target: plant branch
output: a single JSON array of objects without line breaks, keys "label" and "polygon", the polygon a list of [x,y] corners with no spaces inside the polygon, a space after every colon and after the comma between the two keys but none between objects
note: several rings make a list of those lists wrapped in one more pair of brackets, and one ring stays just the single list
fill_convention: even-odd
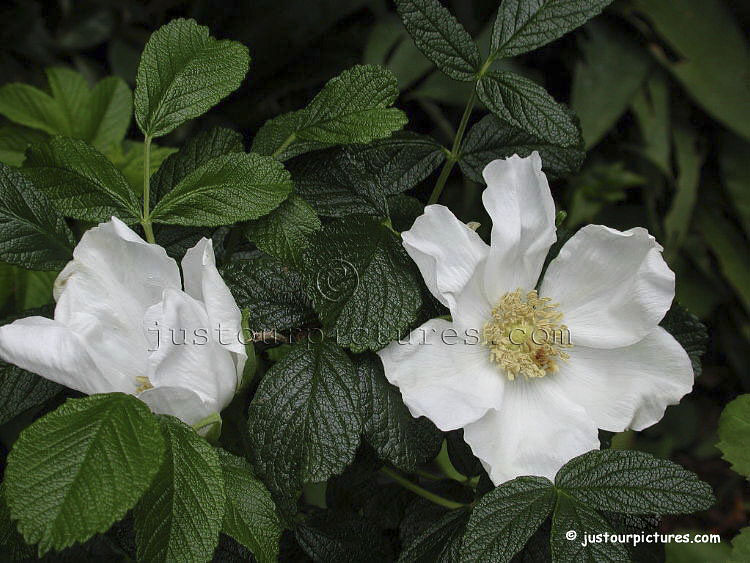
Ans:
[{"label": "plant branch", "polygon": [[410,491],[436,504],[449,509],[456,509],[468,507],[470,505],[450,500],[440,496],[425,489],[409,480],[391,468],[385,466],[380,468],[380,472],[388,476],[400,485]]},{"label": "plant branch", "polygon": [[155,244],[155,238],[153,232],[150,213],[150,147],[152,139],[150,135],[145,135],[144,144],[143,191],[143,207],[141,221],[145,234],[146,240],[150,243]]},{"label": "plant branch", "polygon": [[282,154],[284,150],[296,140],[296,134],[292,132],[283,142],[272,154],[272,158],[277,158],[281,154]]}]

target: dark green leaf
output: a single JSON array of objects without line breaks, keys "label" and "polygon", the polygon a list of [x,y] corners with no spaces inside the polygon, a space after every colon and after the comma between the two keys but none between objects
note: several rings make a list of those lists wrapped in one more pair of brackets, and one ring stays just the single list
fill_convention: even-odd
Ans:
[{"label": "dark green leaf", "polygon": [[464,536],[461,561],[510,561],[514,554],[521,550],[531,536],[547,517],[555,504],[555,489],[550,481],[541,477],[520,477],[503,484],[483,496],[471,514]]},{"label": "dark green leaf", "polygon": [[4,424],[27,409],[41,405],[49,399],[59,393],[62,387],[55,383],[10,364],[0,361],[0,424]]},{"label": "dark green leaf", "polygon": [[250,466],[246,461],[223,450],[218,449],[224,480],[226,499],[226,509],[222,527],[222,531],[250,549],[257,560],[262,563],[271,562],[278,560],[279,544],[281,533],[281,523],[275,509],[275,505],[266,487],[252,475]]},{"label": "dark green leaf", "polygon": [[465,442],[463,428],[449,432],[447,432],[445,436],[447,451],[450,461],[454,468],[461,474],[467,477],[472,477],[480,475],[483,470],[480,460],[474,455],[469,445]]},{"label": "dark green leaf", "polygon": [[5,497],[5,488],[4,484],[0,484],[0,546],[2,546],[4,557],[9,561],[25,561],[34,560],[36,553],[36,549],[26,543],[21,535],[18,531],[15,522],[11,520],[11,515]]},{"label": "dark green leaf", "polygon": [[21,166],[25,158],[25,154],[28,147],[34,144],[42,142],[47,138],[46,134],[33,129],[17,125],[5,125],[0,128],[0,162],[7,165],[17,167]]},{"label": "dark green leaf", "polygon": [[305,482],[320,482],[342,472],[352,461],[360,441],[361,425],[358,390],[359,386],[352,363],[347,356],[334,342],[327,340],[319,343],[299,342],[266,373],[249,408],[248,436],[252,447],[251,453],[253,465],[264,482],[274,491],[285,497],[294,497]]},{"label": "dark green leaf", "polygon": [[511,72],[492,72],[484,76],[478,83],[477,92],[479,97],[489,110],[502,120],[542,140],[561,147],[580,147],[582,142],[580,129],[568,110],[558,103],[540,86],[533,81]]},{"label": "dark green leaf", "polygon": [[499,8],[492,35],[491,49],[495,57],[511,57],[540,47],[570,32],[601,12],[613,0],[503,0]]},{"label": "dark green leaf", "polygon": [[719,423],[719,442],[716,446],[723,452],[723,458],[731,464],[734,471],[750,479],[750,450],[747,446],[750,442],[750,393],[738,397],[728,404],[722,413]]},{"label": "dark green leaf", "polygon": [[39,543],[40,556],[52,549],[59,550],[105,531],[132,507],[149,486],[161,463],[164,445],[157,422],[145,404],[130,395],[114,393],[95,395],[81,399],[70,399],[55,411],[39,419],[21,433],[9,456],[5,477],[7,498],[13,519],[18,520],[18,528],[30,544]]},{"label": "dark green leaf", "polygon": [[399,558],[399,563],[426,563],[455,561],[450,556],[455,543],[460,543],[467,525],[471,513],[464,509],[458,509],[447,513],[411,541],[403,550]]},{"label": "dark green leaf", "polygon": [[392,561],[386,543],[380,532],[367,521],[355,513],[321,512],[308,519],[295,529],[295,537],[307,555],[317,562],[324,563],[349,563],[355,561],[365,561],[374,563]]},{"label": "dark green leaf", "polygon": [[690,358],[692,365],[695,377],[699,377],[702,371],[701,358],[705,352],[708,341],[708,333],[705,325],[694,315],[678,304],[676,302],[667,313],[661,322],[661,326],[671,334],[680,344],[685,350]]},{"label": "dark green leaf", "polygon": [[167,134],[183,123],[204,113],[240,86],[248,70],[249,58],[247,48],[239,43],[227,40],[217,40],[210,36],[208,28],[197,24],[194,20],[176,19],[165,25],[152,34],[143,51],[136,76],[135,102],[135,114],[137,123],[145,135],[155,137]]},{"label": "dark green leaf", "polygon": [[443,72],[455,80],[470,81],[475,80],[482,63],[479,50],[469,34],[463,27],[438,0],[396,0],[397,9],[405,27],[422,53],[433,62]]},{"label": "dark green leaf", "polygon": [[72,249],[75,243],[74,237],[63,219],[45,195],[36,189],[30,180],[17,171],[4,164],[0,164],[0,260],[31,269],[50,270],[61,269],[72,257]]},{"label": "dark green leaf", "polygon": [[459,163],[464,174],[476,182],[484,183],[482,172],[485,166],[492,160],[509,157],[515,154],[525,158],[535,151],[539,152],[545,173],[556,178],[568,176],[578,171],[585,157],[585,152],[576,146],[564,148],[538,138],[531,134],[504,122],[493,115],[487,115],[470,129],[464,142]]},{"label": "dark green leaf", "polygon": [[163,462],[151,485],[134,509],[136,539],[138,560],[153,562],[170,561],[206,561],[210,559],[219,540],[219,534],[225,511],[225,496],[222,469],[217,452],[190,427],[173,417],[163,416],[159,420],[166,447]]},{"label": "dark green leaf", "polygon": [[693,473],[670,461],[656,458],[644,452],[630,451],[604,450],[590,452],[577,457],[566,464],[558,473],[555,480],[556,486],[572,497],[593,508],[627,514],[673,514],[690,513],[710,507],[715,501],[710,487]]},{"label": "dark green leaf", "polygon": [[274,209],[291,193],[292,185],[290,176],[281,163],[271,158],[251,153],[235,153],[213,158],[187,175],[159,201],[152,213],[152,218],[155,222],[188,226],[218,226],[260,217]]},{"label": "dark green leaf", "polygon": [[325,328],[336,335],[337,342],[355,352],[380,349],[404,333],[415,319],[421,303],[420,283],[413,265],[394,234],[370,218],[362,217],[347,223],[339,221],[331,223],[316,233],[303,258],[305,280],[315,308]]},{"label": "dark green leaf", "polygon": [[439,450],[442,440],[442,433],[438,431],[434,424],[424,417],[413,418],[404,403],[398,388],[392,385],[386,380],[380,360],[374,353],[356,357],[355,362],[356,374],[360,384],[362,415],[364,423],[364,435],[369,444],[374,448],[380,458],[393,464],[406,471],[413,471],[416,465],[432,460]]},{"label": "dark green leaf", "polygon": [[291,162],[290,167],[295,183],[296,192],[308,201],[320,215],[339,217],[354,214],[368,214],[383,217],[388,216],[387,196],[402,192],[413,187],[434,171],[446,157],[441,147],[431,138],[410,133],[405,133],[364,146],[354,146],[331,150],[302,157]]},{"label": "dark green leaf", "polygon": [[109,220],[113,214],[126,222],[132,222],[140,217],[140,204],[136,195],[120,172],[97,150],[83,141],[66,137],[54,137],[45,143],[36,145],[29,149],[23,170],[25,175],[42,191],[51,199],[64,215],[83,220],[96,222]]},{"label": "dark green leaf", "polygon": [[222,276],[240,307],[249,309],[249,328],[256,331],[284,331],[301,328],[316,317],[300,276],[295,270],[270,257],[258,257],[253,259],[233,261],[222,269]]},{"label": "dark green leaf", "polygon": [[320,229],[321,225],[320,220],[311,206],[299,196],[292,194],[277,208],[267,215],[255,221],[251,222],[246,226],[245,233],[248,239],[256,244],[256,246],[268,254],[290,265],[299,265],[301,253],[308,244],[308,237],[314,232]]}]

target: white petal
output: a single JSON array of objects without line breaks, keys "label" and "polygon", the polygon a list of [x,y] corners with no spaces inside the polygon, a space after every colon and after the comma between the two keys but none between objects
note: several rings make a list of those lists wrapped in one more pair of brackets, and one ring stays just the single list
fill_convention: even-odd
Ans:
[{"label": "white petal", "polygon": [[203,302],[207,312],[212,330],[219,331],[214,333],[221,336],[220,343],[233,353],[237,374],[237,382],[241,381],[242,373],[247,356],[244,344],[241,340],[241,312],[230,291],[217,270],[213,246],[209,239],[203,238],[192,248],[188,250],[182,261],[182,267],[186,292],[195,299]]},{"label": "white petal", "polygon": [[[167,256],[166,252],[162,247],[145,242],[123,222],[114,217],[109,221],[86,231],[74,251],[74,260],[112,284],[112,293],[119,295],[129,294],[136,301],[142,305],[143,310],[161,301],[164,288],[181,288],[180,277],[176,262]],[[55,284],[55,298],[59,299],[65,289],[66,281],[77,272],[76,266],[69,265],[62,272]]]},{"label": "white petal", "polygon": [[416,219],[411,229],[402,233],[402,240],[404,248],[417,265],[429,290],[440,302],[452,309],[455,303],[455,295],[462,290],[472,275],[478,263],[487,255],[488,247],[475,232],[455,217],[447,207],[440,205],[428,205],[421,216]]},{"label": "white petal", "polygon": [[113,373],[104,374],[99,370],[79,336],[60,323],[43,317],[28,317],[0,327],[0,358],[21,368],[68,387],[88,394],[112,392],[118,391],[131,394],[135,389],[135,383],[129,379],[120,379]]},{"label": "white petal", "polygon": [[136,396],[146,403],[155,414],[163,414],[175,416],[189,425],[193,425],[217,411],[216,406],[205,402],[193,391],[180,387],[156,387],[142,392]]},{"label": "white petal", "polygon": [[694,381],[692,366],[688,355],[679,343],[663,328],[658,327],[638,343],[627,347],[614,349],[602,349],[575,347],[569,350],[570,360],[561,364],[560,371],[551,377],[567,397],[583,407],[599,428],[615,432],[623,431],[629,428],[641,430],[654,424],[662,418],[667,406],[677,404],[692,388]]},{"label": "white petal", "polygon": [[155,333],[149,335],[153,351],[149,358],[150,369],[148,377],[154,387],[184,387],[197,393],[204,402],[220,405],[219,410],[229,403],[237,388],[236,368],[230,352],[217,342],[218,335],[210,326],[209,319],[203,304],[181,291],[166,289],[163,302],[150,309],[145,318],[144,329],[153,331],[158,328],[158,341],[154,342]]},{"label": "white petal", "polygon": [[558,470],[573,457],[599,447],[597,428],[581,407],[571,402],[548,382],[546,378],[529,380],[520,378],[506,384],[502,404],[498,410],[492,410],[479,420],[464,427],[464,437],[474,453],[482,462],[494,484],[498,485],[519,476],[528,475],[542,476],[553,480]]},{"label": "white petal", "polygon": [[639,341],[655,328],[668,310],[674,297],[675,277],[661,255],[662,248],[644,228],[636,228],[623,232],[599,225],[589,225],[579,230],[562,248],[559,255],[549,265],[540,289],[540,294],[558,303],[563,315],[563,322],[569,327],[572,344],[598,348],[611,348],[627,346]]},{"label": "white petal", "polygon": [[481,335],[484,326],[491,317],[491,312],[493,306],[485,292],[484,275],[487,264],[486,260],[478,264],[474,273],[461,291],[455,295],[455,305],[452,309],[452,321],[464,330],[475,330]]},{"label": "white petal", "polygon": [[431,420],[443,431],[459,428],[481,417],[488,409],[499,405],[503,392],[504,378],[490,362],[488,350],[479,343],[478,335],[466,334],[456,325],[440,319],[433,319],[412,332],[408,340],[394,342],[378,353],[382,361],[386,378],[400,389],[404,402],[414,417],[425,416]]},{"label": "white petal", "polygon": [[518,288],[531,289],[536,286],[548,249],[556,241],[554,204],[539,154],[535,151],[527,159],[515,155],[506,159],[493,161],[485,167],[483,174],[487,187],[482,196],[484,205],[492,220],[491,245],[485,276],[486,293],[491,302],[496,302],[503,294]]}]

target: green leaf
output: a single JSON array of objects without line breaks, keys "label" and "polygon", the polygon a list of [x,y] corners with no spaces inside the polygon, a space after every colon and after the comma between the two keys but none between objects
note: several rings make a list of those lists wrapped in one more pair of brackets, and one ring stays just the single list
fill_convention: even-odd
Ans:
[{"label": "green leaf", "polygon": [[292,182],[289,174],[281,163],[271,158],[251,153],[233,153],[213,158],[184,177],[172,190],[165,194],[153,210],[151,216],[155,222],[188,226],[218,226],[257,218],[268,213],[280,204],[292,190]]},{"label": "green leaf", "polygon": [[483,183],[482,171],[490,161],[500,158],[506,158],[516,154],[527,158],[534,150],[540,153],[544,172],[551,177],[566,177],[578,171],[585,157],[585,152],[577,147],[564,148],[548,142],[502,121],[494,115],[487,115],[474,125],[469,131],[464,141],[459,163],[464,174],[472,180]]},{"label": "green leaf", "polygon": [[[133,192],[141,195],[143,191],[144,157],[144,142],[127,141],[111,147],[105,154],[108,159],[122,174]],[[149,160],[150,174],[154,174],[169,156],[178,150],[174,148],[159,146],[152,142],[150,148],[150,156]]]},{"label": "green leaf", "polygon": [[263,484],[255,478],[248,463],[244,460],[218,448],[224,481],[226,500],[226,510],[221,530],[251,550],[255,558],[262,563],[277,561],[279,553],[279,543],[282,527],[270,494]]},{"label": "green leaf", "polygon": [[555,40],[578,27],[601,12],[612,0],[502,0],[492,32],[491,51],[494,57],[510,57],[533,50]]},{"label": "green leaf", "polygon": [[150,487],[139,501],[134,510],[136,540],[138,560],[153,562],[168,561],[209,561],[219,540],[219,534],[225,511],[225,496],[222,469],[217,452],[190,427],[173,417],[159,417],[159,423],[165,444],[164,460]]},{"label": "green leaf", "polygon": [[466,528],[471,513],[464,509],[449,511],[438,520],[431,524],[405,546],[399,557],[399,563],[417,563],[448,562],[452,560],[449,555],[450,550],[454,542],[460,542]]},{"label": "green leaf", "polygon": [[73,235],[60,215],[45,195],[35,188],[30,180],[14,169],[0,163],[0,257],[3,261],[30,269],[52,270],[61,269],[72,257],[72,249],[75,244]]},{"label": "green leaf", "polygon": [[592,147],[611,129],[626,110],[637,91],[644,81],[652,64],[647,52],[629,35],[614,26],[594,20],[585,27],[585,34],[579,35],[579,46],[582,56],[576,63],[571,91],[571,107],[579,118],[586,147]]},{"label": "green leaf", "polygon": [[238,42],[226,40],[217,40],[210,36],[208,27],[198,25],[193,19],[176,19],[163,26],[151,35],[143,51],[136,76],[135,103],[135,114],[138,125],[145,135],[155,137],[165,135],[187,121],[203,114],[240,86],[248,70],[250,60],[247,48]]},{"label": "green leaf", "polygon": [[682,85],[687,93],[701,105],[706,111],[736,133],[750,141],[750,107],[747,102],[750,97],[750,84],[744,80],[737,80],[737,76],[745,76],[750,65],[750,49],[741,25],[736,16],[726,3],[720,0],[682,0],[678,3],[667,0],[636,0],[633,7],[645,17],[660,37],[669,47],[669,55],[656,49],[651,49],[662,63]]},{"label": "green leaf", "polygon": [[25,153],[29,146],[42,142],[47,138],[47,135],[34,129],[16,125],[5,125],[0,128],[0,162],[12,166],[17,167],[21,166],[25,158]]},{"label": "green leaf", "polygon": [[317,215],[311,206],[299,196],[292,194],[278,207],[267,215],[249,223],[245,229],[245,234],[249,240],[255,243],[257,247],[272,256],[288,264],[295,266],[299,266],[301,253],[308,246],[308,237],[314,232],[321,228],[321,223]]},{"label": "green leaf", "polygon": [[313,561],[326,562],[352,562],[385,563],[393,560],[382,533],[369,522],[355,513],[326,511],[322,511],[315,514],[296,527],[295,534],[297,541],[304,551]]},{"label": "green leaf", "polygon": [[174,154],[167,158],[150,179],[150,190],[151,194],[150,205],[152,209],[156,206],[158,202],[187,176],[214,158],[235,153],[243,153],[243,139],[239,133],[225,128],[216,127],[199,133],[190,139]]},{"label": "green leaf", "polygon": [[750,527],[746,527],[739,531],[741,532],[732,540],[732,551],[730,559],[727,563],[742,563],[750,559]]},{"label": "green leaf", "polygon": [[290,161],[290,168],[297,193],[308,201],[320,215],[339,217],[355,214],[364,214],[388,217],[387,197],[411,189],[433,172],[445,160],[445,154],[441,146],[429,137],[408,133],[404,133],[364,146],[354,146],[329,150]]},{"label": "green leaf", "polygon": [[104,532],[115,522],[121,519],[147,489],[159,467],[164,447],[157,423],[146,405],[134,397],[118,393],[95,395],[81,399],[70,399],[55,411],[39,419],[22,432],[9,455],[5,478],[6,492],[12,518],[18,521],[18,528],[28,543],[39,543],[39,554],[43,555],[51,549],[59,550],[78,542],[83,542],[95,534]]},{"label": "green leaf", "polygon": [[723,182],[736,210],[746,234],[750,237],[750,172],[747,168],[747,164],[750,160],[750,143],[732,135],[728,134],[723,137],[718,154]]},{"label": "green leaf", "polygon": [[459,429],[445,433],[445,443],[449,461],[455,470],[462,475],[466,477],[472,477],[481,475],[484,470],[479,459],[473,453],[469,445],[465,442],[463,429]]},{"label": "green leaf", "polygon": [[677,340],[687,353],[691,361],[695,378],[701,375],[702,370],[701,357],[705,353],[708,341],[708,333],[705,325],[693,314],[675,302],[659,324]]},{"label": "green leaf", "polygon": [[393,233],[370,218],[362,217],[355,221],[330,223],[317,232],[303,256],[305,280],[314,305],[325,328],[336,335],[337,343],[356,352],[380,349],[401,335],[416,318],[421,303],[420,281],[412,263]]},{"label": "green leaf", "polygon": [[533,81],[511,72],[490,72],[478,82],[477,92],[480,99],[490,111],[502,120],[542,140],[561,147],[580,147],[582,143],[580,128],[566,108],[559,104],[540,86]]},{"label": "green leaf", "polygon": [[282,115],[266,123],[258,132],[253,143],[252,150],[260,154],[278,157],[282,160],[308,151],[337,144],[366,143],[389,136],[393,132],[402,128],[407,122],[406,116],[401,110],[387,107],[393,104],[399,93],[396,79],[388,69],[372,65],[357,65],[329,81],[304,110]]},{"label": "green leaf", "polygon": [[444,73],[454,79],[464,81],[473,81],[482,64],[479,50],[469,34],[450,12],[437,0],[396,0],[397,9],[405,27],[422,53],[433,62]]},{"label": "green leaf", "polygon": [[9,84],[0,88],[0,113],[12,121],[54,135],[62,135],[83,140],[101,150],[123,141],[129,125],[132,113],[132,94],[124,81],[116,77],[105,78],[90,89],[83,75],[68,68],[54,67],[46,70],[51,95],[26,84]]},{"label": "green leaf", "polygon": [[513,555],[521,550],[531,536],[547,517],[555,504],[555,490],[550,481],[541,477],[520,477],[503,484],[483,496],[473,511],[468,523],[464,537],[461,561],[510,561]]},{"label": "green leaf", "polygon": [[[669,86],[665,74],[661,72],[653,72],[648,80],[636,94],[632,101],[632,108],[640,129],[642,139],[641,148],[648,159],[658,167],[660,171],[668,177],[672,175],[672,168],[670,160],[671,150],[670,125],[670,103]],[[722,150],[720,154],[725,154]]]},{"label": "green leaf", "polygon": [[17,529],[15,522],[11,520],[11,515],[6,500],[5,485],[0,483],[0,545],[3,549],[3,554],[7,561],[29,561],[35,559],[36,551],[34,547],[27,544]]},{"label": "green leaf", "polygon": [[426,417],[413,418],[404,403],[398,388],[390,384],[385,377],[380,359],[374,353],[356,357],[354,362],[357,378],[360,384],[361,410],[364,423],[364,437],[373,448],[381,459],[389,462],[405,471],[413,471],[418,464],[425,463],[435,457],[442,443],[442,434]]},{"label": "green leaf", "polygon": [[556,486],[572,497],[593,508],[627,514],[676,514],[689,513],[709,508],[715,500],[710,487],[693,473],[670,461],[656,458],[644,452],[606,450],[590,452],[577,457],[566,464],[558,473],[555,480]]},{"label": "green leaf", "polygon": [[720,418],[718,431],[720,440],[717,446],[723,453],[723,458],[731,464],[734,471],[750,479],[750,451],[747,446],[750,440],[750,393],[738,397],[728,404],[723,411]]},{"label": "green leaf", "polygon": [[233,261],[221,269],[222,277],[230,289],[239,307],[249,309],[249,328],[255,331],[285,331],[302,328],[306,324],[315,319],[315,315],[300,274],[277,260],[267,256],[260,256],[250,259]]},{"label": "green leaf", "polygon": [[33,183],[51,199],[64,215],[92,222],[107,221],[113,214],[126,222],[135,222],[140,216],[140,204],[136,195],[120,172],[97,150],[83,141],[67,137],[53,137],[44,144],[36,145],[27,151],[27,158],[24,164],[23,172]]},{"label": "green leaf", "polygon": [[[586,542],[585,534],[614,534],[615,532],[608,522],[592,508],[563,493],[559,493],[557,499],[553,516],[550,539],[552,559],[554,563],[566,563],[570,561],[581,561],[600,562],[621,561],[625,562],[631,560],[624,544],[613,542]],[[577,535],[571,540],[565,535],[573,531]]]},{"label": "green leaf", "polygon": [[360,440],[361,424],[358,391],[359,386],[352,363],[344,352],[332,341],[327,340],[317,343],[299,341],[281,360],[267,371],[248,410],[248,435],[251,445],[251,461],[258,474],[271,489],[285,497],[295,497],[305,482],[320,482],[340,473],[352,462]]}]

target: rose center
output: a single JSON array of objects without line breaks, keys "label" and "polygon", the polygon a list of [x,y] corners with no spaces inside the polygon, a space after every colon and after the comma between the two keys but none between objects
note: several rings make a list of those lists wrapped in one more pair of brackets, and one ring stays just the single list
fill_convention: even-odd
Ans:
[{"label": "rose center", "polygon": [[539,378],[558,370],[558,362],[567,360],[569,356],[564,350],[571,347],[569,330],[562,322],[563,315],[549,298],[539,297],[536,290],[525,292],[518,289],[502,296],[497,305],[492,309],[491,318],[484,326],[482,331],[483,343],[489,348],[491,361],[500,366],[511,381],[520,375],[530,378]]},{"label": "rose center", "polygon": [[154,388],[147,376],[136,376],[135,378],[137,386],[136,387],[136,393],[140,393],[148,389]]}]

